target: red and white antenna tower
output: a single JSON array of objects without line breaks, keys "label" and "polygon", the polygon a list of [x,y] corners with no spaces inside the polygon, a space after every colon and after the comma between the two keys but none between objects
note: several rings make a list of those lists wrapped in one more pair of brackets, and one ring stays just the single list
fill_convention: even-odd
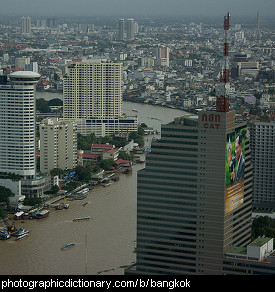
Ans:
[{"label": "red and white antenna tower", "polygon": [[229,110],[230,87],[229,78],[229,49],[228,36],[230,13],[229,15],[229,11],[225,17],[224,15],[224,46],[222,64],[220,74],[220,83],[217,89],[216,94],[216,111],[219,112],[228,112]]}]

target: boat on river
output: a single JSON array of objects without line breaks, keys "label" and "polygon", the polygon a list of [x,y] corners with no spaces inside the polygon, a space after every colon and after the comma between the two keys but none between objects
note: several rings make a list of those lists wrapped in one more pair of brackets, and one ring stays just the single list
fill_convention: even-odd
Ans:
[{"label": "boat on river", "polygon": [[87,217],[81,217],[73,219],[74,223],[76,221],[89,220],[90,218],[90,216],[85,216]]},{"label": "boat on river", "polygon": [[17,241],[21,240],[25,238],[29,235],[29,232],[26,232],[17,237],[16,238],[15,240]]},{"label": "boat on river", "polygon": [[76,244],[73,242],[66,244],[62,246],[62,249],[66,249],[66,248],[74,246]]}]

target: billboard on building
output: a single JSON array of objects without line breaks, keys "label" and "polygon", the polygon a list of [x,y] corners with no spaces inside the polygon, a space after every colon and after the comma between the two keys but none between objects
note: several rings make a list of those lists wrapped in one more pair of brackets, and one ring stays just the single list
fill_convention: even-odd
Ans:
[{"label": "billboard on building", "polygon": [[245,160],[245,143],[246,129],[244,126],[243,128],[237,129],[233,132],[227,135],[226,152],[226,182],[225,205],[225,214],[229,213],[241,205],[244,201],[244,182]]}]

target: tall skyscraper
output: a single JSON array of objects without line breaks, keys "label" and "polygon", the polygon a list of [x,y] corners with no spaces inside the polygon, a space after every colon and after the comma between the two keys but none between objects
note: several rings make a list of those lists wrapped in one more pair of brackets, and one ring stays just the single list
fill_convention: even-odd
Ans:
[{"label": "tall skyscraper", "polygon": [[[137,198],[137,262],[135,266],[130,268],[126,273],[149,274],[212,274],[223,273],[225,253],[234,246],[245,247],[251,240],[251,208],[253,172],[250,162],[249,142],[246,136],[246,124],[235,124],[234,112],[202,112],[197,116],[191,115],[176,119],[172,123],[162,126],[162,132],[161,140],[152,144],[152,152],[147,155],[146,168],[138,173]],[[246,174],[236,172],[238,161],[234,154],[238,142],[245,154]]]},{"label": "tall skyscraper", "polygon": [[64,100],[63,109],[63,114],[64,120],[71,120],[76,122],[78,127],[78,132],[85,134],[89,134],[93,132],[98,136],[112,135],[116,132],[129,132],[137,130],[137,118],[128,118],[123,116],[122,111],[122,64],[101,60],[89,60],[73,64],[68,67],[68,74],[64,76],[63,91]]},{"label": "tall skyscraper", "polygon": [[251,243],[251,229],[253,178],[250,149],[246,123],[235,123],[235,112],[230,111],[229,98],[229,73],[227,31],[229,27],[229,13],[224,22],[225,27],[224,58],[222,64],[219,90],[216,99],[216,111],[202,111],[197,115],[188,115],[177,118],[172,123],[162,126],[160,141],[152,143],[152,151],[147,156],[145,169],[139,171],[137,181],[137,234],[136,263],[125,270],[126,274],[162,274],[183,275],[202,274],[206,275],[219,274],[274,273],[275,265],[275,259],[272,254],[273,248],[273,238],[259,239]]},{"label": "tall skyscraper", "polygon": [[260,40],[260,13],[258,10],[257,17],[257,42],[261,41]]},{"label": "tall skyscraper", "polygon": [[165,66],[169,67],[169,55],[170,49],[168,47],[160,46],[156,48],[156,59],[155,64],[159,66]]},{"label": "tall skyscraper", "polygon": [[21,33],[24,34],[30,34],[31,32],[31,18],[29,17],[22,17],[21,20]]},{"label": "tall skyscraper", "polygon": [[0,138],[0,172],[11,172],[19,175],[25,178],[31,177],[35,177],[36,171],[36,148],[35,139],[36,135],[35,130],[35,86],[41,76],[37,73],[25,71],[12,72],[9,76],[10,83],[0,85]]},{"label": "tall skyscraper", "polygon": [[124,19],[119,19],[118,24],[118,39],[120,40],[124,40]]},{"label": "tall skyscraper", "polygon": [[275,121],[272,122],[256,122],[252,124],[250,128],[251,146],[252,158],[254,169],[254,177],[253,200],[253,205],[261,207],[275,207],[275,153],[274,149],[275,141]]},{"label": "tall skyscraper", "polygon": [[134,19],[127,19],[127,40],[130,41],[134,40],[135,36],[135,23]]},{"label": "tall skyscraper", "polygon": [[43,173],[50,173],[51,170],[55,168],[60,168],[64,170],[72,169],[76,167],[77,163],[77,128],[76,124],[63,122],[56,118],[48,118],[43,120],[40,124],[40,171]]}]

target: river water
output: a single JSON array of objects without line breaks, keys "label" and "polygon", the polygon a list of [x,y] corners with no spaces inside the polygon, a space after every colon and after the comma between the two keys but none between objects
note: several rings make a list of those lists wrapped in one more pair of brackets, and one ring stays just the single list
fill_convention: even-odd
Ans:
[{"label": "river water", "polygon": [[[145,164],[135,164],[132,174],[119,174],[120,180],[107,187],[97,186],[92,189],[85,200],[77,201],[59,201],[69,203],[69,209],[58,210],[50,209],[50,214],[47,218],[21,221],[16,221],[16,227],[23,227],[31,231],[28,237],[20,241],[15,241],[13,237],[5,241],[0,241],[0,275],[80,275],[87,274],[91,275],[104,274],[123,275],[125,267],[135,262],[136,228],[136,218],[137,192],[136,187],[137,171],[143,168]],[[149,105],[123,102],[123,112],[127,115],[137,115],[140,123],[145,123],[159,132],[161,128],[161,124],[170,122],[176,117],[184,114],[184,111]],[[37,98],[43,97],[48,100],[54,98],[62,98],[62,94],[38,93]],[[91,216],[91,220],[74,222],[73,218]],[[63,245],[70,242],[76,242],[75,246],[62,250]],[[139,112],[133,111],[134,107]],[[87,202],[86,206],[82,205]]]}]

